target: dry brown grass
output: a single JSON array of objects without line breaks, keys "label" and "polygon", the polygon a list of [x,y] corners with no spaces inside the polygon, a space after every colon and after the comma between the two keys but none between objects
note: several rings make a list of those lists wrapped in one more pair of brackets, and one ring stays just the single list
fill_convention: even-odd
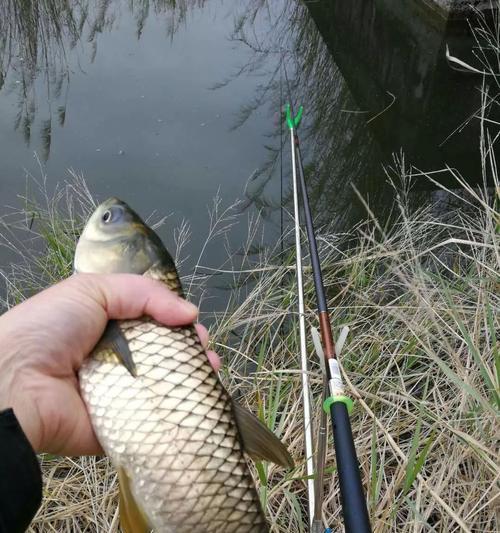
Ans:
[{"label": "dry brown grass", "polygon": [[[499,358],[498,348],[499,316],[499,271],[498,198],[467,187],[454,211],[447,213],[446,222],[432,214],[432,207],[409,216],[402,203],[399,219],[386,230],[371,221],[360,226],[350,235],[340,237],[326,231],[319,237],[335,331],[348,324],[351,331],[342,359],[350,394],[357,399],[352,422],[373,528],[375,532],[460,531],[494,532],[498,530]],[[263,261],[249,276],[256,284],[249,296],[219,323],[215,336],[218,350],[226,355],[225,380],[288,442],[296,458],[303,457],[298,340],[290,319],[295,310],[293,269]],[[287,474],[270,464],[259,473],[266,486],[263,496],[278,531],[304,531],[305,490],[302,463],[296,471]],[[325,522],[336,531],[343,530],[337,478],[334,470],[326,478]],[[313,288],[311,279],[306,286],[310,325],[316,325]],[[320,398],[321,376],[318,366],[312,364],[311,375],[317,405]],[[335,466],[335,459],[330,441],[327,465]]]}]

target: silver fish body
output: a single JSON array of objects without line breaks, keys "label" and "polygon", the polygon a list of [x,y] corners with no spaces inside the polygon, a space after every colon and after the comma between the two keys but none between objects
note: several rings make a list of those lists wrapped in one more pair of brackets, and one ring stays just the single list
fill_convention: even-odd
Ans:
[{"label": "silver fish body", "polygon": [[[169,329],[146,316],[137,320],[111,321],[102,339],[79,371],[80,388],[98,440],[118,471],[120,484],[120,518],[124,533],[173,533],[212,532],[265,533],[269,531],[255,486],[244,456],[244,451],[253,458],[270,460],[284,466],[293,467],[293,461],[283,444],[254,416],[232,400],[210,364],[193,325]],[[112,198],[99,206],[89,220],[79,240],[75,254],[75,272],[131,272],[155,278],[182,296],[182,288],[172,259],[155,233],[122,201]]]},{"label": "silver fish body", "polygon": [[98,439],[116,466],[124,468],[131,483],[131,491],[155,531],[167,533],[190,533],[198,529],[208,532],[262,533],[268,531],[252,478],[247,467],[234,418],[231,399],[209,364],[193,327],[169,328],[147,319],[120,322],[120,327],[129,343],[137,371],[137,377],[133,377],[123,365],[115,363],[104,350],[88,360],[80,371],[80,385]]}]

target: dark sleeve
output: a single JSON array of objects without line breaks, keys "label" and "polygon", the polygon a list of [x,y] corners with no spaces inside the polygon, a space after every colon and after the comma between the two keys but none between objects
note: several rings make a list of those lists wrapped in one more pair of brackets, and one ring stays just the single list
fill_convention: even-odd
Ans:
[{"label": "dark sleeve", "polygon": [[20,533],[26,530],[40,505],[42,497],[42,480],[40,467],[35,453],[20,426],[11,408],[0,412],[0,533]]}]

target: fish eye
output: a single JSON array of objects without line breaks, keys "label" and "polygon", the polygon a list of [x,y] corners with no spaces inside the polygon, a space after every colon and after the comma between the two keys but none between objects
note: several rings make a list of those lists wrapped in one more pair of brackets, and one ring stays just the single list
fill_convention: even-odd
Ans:
[{"label": "fish eye", "polygon": [[115,205],[106,210],[102,215],[101,219],[104,224],[108,224],[117,222],[123,219],[124,209],[120,206]]}]

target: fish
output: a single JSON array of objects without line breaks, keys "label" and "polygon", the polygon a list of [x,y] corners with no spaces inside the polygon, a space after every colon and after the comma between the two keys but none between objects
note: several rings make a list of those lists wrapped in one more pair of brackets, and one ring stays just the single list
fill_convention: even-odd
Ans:
[{"label": "fish", "polygon": [[[146,316],[133,320],[110,320],[102,337],[79,371],[80,389],[98,440],[118,472],[120,524],[124,533],[191,533],[195,531],[213,532],[266,533],[269,528],[247,461],[247,456],[255,460],[268,460],[287,468],[293,468],[293,459],[285,446],[257,417],[233,400],[210,364],[193,324],[180,327],[168,327]],[[79,273],[135,273],[158,280],[183,298],[183,289],[174,261],[157,234],[124,202],[116,198],[110,198],[98,206],[88,220],[78,240],[74,257],[74,272]]]}]

